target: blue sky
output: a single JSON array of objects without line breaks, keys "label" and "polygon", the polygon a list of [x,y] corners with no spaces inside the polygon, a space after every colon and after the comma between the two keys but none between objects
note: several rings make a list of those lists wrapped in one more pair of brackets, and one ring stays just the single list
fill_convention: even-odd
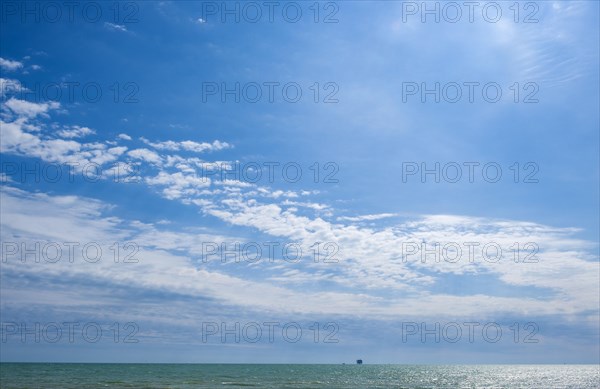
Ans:
[{"label": "blue sky", "polygon": [[[19,3],[7,2],[2,7],[1,87],[2,229],[1,315],[5,339],[0,356],[3,361],[223,362],[350,362],[360,357],[371,363],[599,363],[599,155],[598,2],[520,2],[518,18],[511,2],[497,2],[503,14],[495,23],[477,7],[470,23],[467,9],[455,24],[414,9],[420,2],[320,2],[317,22],[312,2],[279,3],[270,22],[266,7],[258,23],[222,14],[221,2],[76,3],[72,21],[64,8],[58,21],[40,2]],[[125,323],[137,323],[136,343],[115,343],[108,334],[95,344],[84,339],[36,342],[32,334],[21,343],[18,322],[33,328],[56,322],[100,323],[106,331],[115,321],[126,335]],[[297,323],[305,334],[294,344],[279,336],[254,343],[211,335],[204,343],[208,323],[223,323],[234,329],[235,323]],[[402,341],[412,322],[428,326],[480,322],[473,343],[464,336],[456,343],[413,335]],[[207,251],[224,243],[231,249],[236,243],[260,245],[264,255],[255,263],[207,257]],[[42,251],[20,260],[22,244],[31,247],[48,245],[78,242],[72,263],[64,256],[52,264]],[[490,323],[502,328],[502,337],[496,344],[481,336],[480,328]],[[92,244],[103,252],[97,263],[86,262],[79,247]],[[302,248],[302,258],[292,263],[280,247]],[[449,250],[421,258],[422,249],[437,243]],[[301,9],[300,21],[291,23],[281,9]],[[430,174],[421,179],[421,168],[433,169],[439,164],[440,183]],[[514,263],[516,243],[521,258],[535,251],[534,261]],[[246,94],[221,96],[222,88],[234,89],[237,82]],[[500,88],[503,94],[495,103],[493,90],[482,96],[483,85]],[[421,89],[432,89],[439,83],[440,102],[431,94],[421,97]],[[330,263],[314,256],[317,248],[335,260]],[[535,343],[522,342],[531,329],[535,323]],[[457,165],[463,174],[457,183],[449,179]],[[81,10],[103,10],[97,21]],[[122,263],[135,247],[137,263]],[[462,248],[457,261],[448,261],[456,247]],[[244,9],[245,3],[228,2],[229,9]],[[114,242],[120,247],[119,263],[114,263]],[[314,322],[319,323],[319,342],[314,342]],[[499,167],[503,175],[493,183],[494,167]],[[322,342],[332,330],[337,343]],[[272,262],[267,253],[269,244],[276,245]],[[452,104],[457,84],[463,95]],[[253,103],[257,84],[263,94]],[[497,246],[503,258],[492,261]],[[62,178],[51,179],[60,165]],[[407,176],[408,166],[420,169]],[[475,88],[471,102],[468,84]]]}]

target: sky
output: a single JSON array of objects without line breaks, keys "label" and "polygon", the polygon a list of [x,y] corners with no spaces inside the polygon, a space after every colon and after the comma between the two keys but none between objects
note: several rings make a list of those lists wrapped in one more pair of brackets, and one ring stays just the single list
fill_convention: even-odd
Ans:
[{"label": "sky", "polygon": [[435,363],[600,363],[599,172],[599,4],[592,1],[488,2],[461,3],[382,1],[306,2],[8,2],[2,2],[0,62],[0,179],[2,260],[0,264],[1,361],[46,362],[303,363]]}]

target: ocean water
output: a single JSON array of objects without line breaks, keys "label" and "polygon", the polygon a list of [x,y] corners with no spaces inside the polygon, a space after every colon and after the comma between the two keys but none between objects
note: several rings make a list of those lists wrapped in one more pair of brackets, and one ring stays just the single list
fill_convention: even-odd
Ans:
[{"label": "ocean water", "polygon": [[219,387],[234,388],[450,388],[521,388],[551,389],[556,388],[600,389],[600,366],[596,365],[382,365],[296,365],[274,364],[269,365],[203,364],[49,364],[1,363],[0,368],[0,388],[215,388]]}]

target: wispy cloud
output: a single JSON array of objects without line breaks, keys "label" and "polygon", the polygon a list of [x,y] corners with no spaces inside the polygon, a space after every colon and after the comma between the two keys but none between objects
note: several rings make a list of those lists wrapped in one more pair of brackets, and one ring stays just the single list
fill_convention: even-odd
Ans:
[{"label": "wispy cloud", "polygon": [[[110,216],[111,205],[96,200],[72,196],[52,196],[45,194],[34,194],[8,187],[2,191],[3,242],[20,241],[60,241],[96,242],[106,249],[116,240],[136,242],[140,246],[139,263],[116,266],[110,260],[82,266],[74,266],[67,261],[29,266],[14,257],[4,263],[4,275],[14,272],[31,273],[51,279],[68,275],[83,280],[87,279],[187,295],[193,297],[209,297],[229,306],[260,310],[276,311],[282,314],[292,311],[308,314],[327,314],[385,318],[419,316],[484,316],[510,313],[519,315],[533,310],[539,315],[574,315],[587,312],[597,303],[597,288],[593,271],[595,264],[575,257],[565,258],[563,254],[542,255],[539,266],[524,266],[520,272],[516,264],[498,267],[497,271],[504,275],[508,284],[545,286],[560,291],[556,296],[539,299],[534,296],[507,297],[495,296],[485,289],[469,296],[457,296],[447,293],[427,293],[426,289],[408,294],[402,284],[420,282],[416,273],[407,278],[410,273],[393,264],[393,258],[388,257],[396,242],[387,242],[386,247],[377,247],[383,235],[391,237],[392,231],[376,232],[354,228],[346,229],[340,226],[328,225],[341,247],[348,247],[347,239],[370,238],[368,247],[356,245],[341,255],[342,263],[335,267],[300,267],[291,273],[287,267],[280,268],[280,277],[273,275],[264,280],[250,281],[227,274],[227,267],[208,271],[199,261],[203,242],[235,241],[235,237],[188,233]],[[483,230],[491,228],[498,232],[491,234],[468,229],[468,239],[488,238],[500,242],[523,238],[520,233],[507,231],[520,223],[495,222],[461,217],[461,219]],[[364,282],[373,283],[371,295],[363,290],[357,293],[337,291],[314,293],[304,289],[303,285],[314,282],[315,276],[325,280],[356,287]],[[441,238],[436,216],[398,227],[419,238],[437,236]],[[533,239],[560,240],[565,244],[564,232],[533,224],[527,224],[527,228],[540,230]],[[402,299],[380,297],[376,290],[391,287],[406,291]],[[573,248],[586,246],[584,242],[570,241]],[[404,280],[385,281],[402,273]],[[265,215],[256,225],[266,222],[269,216]],[[379,274],[375,277],[367,276],[364,272]],[[562,275],[560,283],[556,279],[556,272]],[[463,228],[463,224],[453,224],[454,228]],[[314,220],[306,227],[314,229]],[[384,260],[377,260],[374,255],[383,256]],[[450,234],[445,239],[458,239]],[[83,259],[79,257],[73,260],[83,263]],[[244,293],[249,288],[256,293]],[[444,271],[454,271],[450,266]],[[341,274],[336,268],[344,268]]]},{"label": "wispy cloud", "polygon": [[346,216],[338,217],[337,220],[342,221],[349,221],[353,222],[368,221],[381,220],[379,219],[389,218],[397,216],[397,214],[389,213],[381,213],[383,214],[378,214],[364,215],[352,217],[350,216]]},{"label": "wispy cloud", "polygon": [[[47,120],[50,112],[59,107],[10,99],[4,104],[13,114],[13,120],[2,125],[3,152],[49,161],[92,162],[102,166],[135,161],[143,167],[140,183],[158,189],[165,199],[179,201],[227,224],[258,231],[268,237],[297,243],[309,253],[317,242],[332,242],[337,247],[336,266],[326,267],[310,261],[291,272],[285,268],[274,268],[264,279],[252,281],[252,287],[265,292],[271,299],[242,298],[235,293],[224,293],[222,287],[232,290],[249,284],[222,269],[218,274],[199,269],[190,260],[199,249],[183,244],[185,233],[162,230],[188,255],[176,258],[166,254],[174,245],[159,245],[158,228],[118,219],[122,234],[129,234],[153,249],[146,254],[160,267],[169,258],[169,270],[160,270],[166,278],[154,281],[160,290],[169,284],[181,293],[197,296],[210,291],[210,295],[228,304],[286,311],[289,304],[279,305],[277,301],[293,301],[295,309],[306,313],[313,312],[350,315],[449,314],[460,312],[465,315],[536,311],[542,314],[580,314],[595,308],[598,302],[598,288],[591,243],[571,237],[578,231],[567,228],[555,228],[537,223],[455,215],[424,215],[390,226],[378,226],[376,221],[397,216],[393,213],[335,216],[336,208],[323,203],[291,200],[304,196],[311,197],[314,192],[274,190],[254,184],[203,176],[197,167],[221,162],[168,154],[174,151],[218,151],[231,147],[225,142],[165,141],[151,142],[142,137],[141,142],[155,149],[140,148],[131,150],[118,144],[110,147],[100,142],[83,143],[59,138],[83,134],[90,136],[95,134],[79,126],[72,126],[52,134],[42,119]],[[406,243],[421,250],[421,245],[454,244],[465,249],[470,242],[495,243],[511,253],[515,243],[535,242],[539,246],[538,261],[530,265],[505,259],[498,263],[488,261],[481,250],[457,263],[450,261],[423,261],[419,255],[408,254]],[[71,200],[9,189],[5,194],[7,230],[22,234],[38,224],[24,210],[43,209],[43,202],[68,203],[70,208],[76,209]],[[492,276],[500,291],[515,286],[531,289],[532,295],[516,299],[484,288],[467,295],[458,296],[444,290],[444,279],[453,276],[475,277]],[[326,294],[335,304],[325,306],[317,303],[318,298],[296,289],[316,280],[326,283],[332,290]],[[96,220],[101,209],[109,209],[109,205],[90,199],[76,199]],[[147,287],[154,283],[138,276],[121,274],[115,280],[136,279]],[[394,290],[407,294],[401,302],[389,297]],[[70,236],[73,231],[53,229],[52,234]],[[105,227],[115,220],[107,217],[100,222]],[[351,287],[360,287],[360,294],[346,292]],[[169,274],[189,274],[183,278],[171,279]],[[536,292],[536,288],[548,290],[541,299]],[[299,208],[313,210],[315,215],[300,213]],[[88,234],[99,237],[109,232],[95,231]],[[431,311],[423,310],[422,301],[427,301]],[[154,229],[153,239],[146,239],[149,229]],[[434,293],[429,289],[436,284],[440,290]],[[116,139],[130,141],[126,134]],[[200,280],[205,287],[198,289],[196,285]],[[361,224],[366,221],[371,222],[368,228]],[[36,131],[26,128],[35,124]]]},{"label": "wispy cloud", "polygon": [[104,25],[105,28],[111,31],[124,32],[128,32],[128,30],[125,25],[121,25],[113,23],[107,22],[105,22]]},{"label": "wispy cloud", "polygon": [[204,142],[200,143],[191,140],[181,141],[176,141],[152,142],[142,137],[141,140],[148,145],[158,150],[181,151],[187,151],[199,153],[210,151],[216,151],[234,147],[226,142],[216,140],[211,143]]}]

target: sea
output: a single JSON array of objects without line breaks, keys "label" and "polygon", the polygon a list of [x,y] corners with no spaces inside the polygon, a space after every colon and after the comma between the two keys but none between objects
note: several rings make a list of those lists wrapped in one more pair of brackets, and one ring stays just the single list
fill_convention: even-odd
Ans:
[{"label": "sea", "polygon": [[5,389],[14,388],[235,388],[439,388],[534,388],[539,389],[572,388],[577,389],[600,388],[600,365],[368,365],[254,364],[90,364],[34,363],[0,363],[0,387]]}]

